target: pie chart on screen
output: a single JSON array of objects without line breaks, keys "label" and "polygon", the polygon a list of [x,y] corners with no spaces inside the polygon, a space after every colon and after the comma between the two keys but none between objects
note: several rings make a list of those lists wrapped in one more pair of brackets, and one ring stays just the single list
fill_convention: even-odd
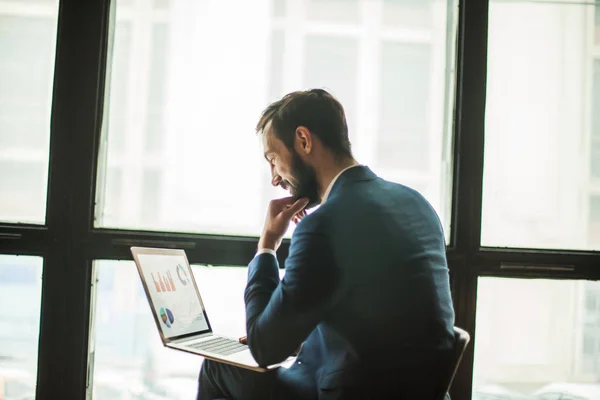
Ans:
[{"label": "pie chart on screen", "polygon": [[160,311],[160,316],[163,323],[169,328],[171,327],[171,326],[174,322],[174,316],[172,312],[172,311],[167,308],[161,308]]},{"label": "pie chart on screen", "polygon": [[180,281],[184,286],[188,284],[190,281],[190,279],[186,271],[182,265],[178,263],[177,267],[176,272],[177,270],[177,275]]}]

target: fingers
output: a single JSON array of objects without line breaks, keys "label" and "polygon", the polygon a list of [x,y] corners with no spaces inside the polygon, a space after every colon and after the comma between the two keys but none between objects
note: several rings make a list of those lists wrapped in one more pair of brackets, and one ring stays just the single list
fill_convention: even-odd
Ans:
[{"label": "fingers", "polygon": [[244,337],[241,337],[238,339],[241,344],[247,344],[247,336],[242,336]]},{"label": "fingers", "polygon": [[287,217],[291,219],[294,216],[304,210],[304,208],[308,205],[309,201],[307,198],[303,198],[299,199],[290,206],[285,210],[281,213],[284,213]]},{"label": "fingers", "polygon": [[294,198],[292,196],[288,196],[288,197],[279,198],[271,200],[271,204],[274,206],[283,207],[287,206],[291,206],[294,202]]},{"label": "fingers", "polygon": [[297,213],[292,217],[292,221],[296,224],[298,224],[307,214],[304,208],[301,211]]}]

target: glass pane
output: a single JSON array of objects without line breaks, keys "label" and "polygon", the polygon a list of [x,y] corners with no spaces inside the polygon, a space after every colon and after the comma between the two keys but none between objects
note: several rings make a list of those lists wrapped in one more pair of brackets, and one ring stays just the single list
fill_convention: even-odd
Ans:
[{"label": "glass pane", "polygon": [[359,0],[307,0],[306,3],[308,17],[310,20],[314,20],[332,22],[357,22],[359,18]]},{"label": "glass pane", "polygon": [[401,28],[406,26],[425,27],[431,26],[433,22],[432,14],[431,12],[432,0],[384,0],[382,12],[385,26]]},{"label": "glass pane", "polygon": [[35,399],[40,316],[41,296],[42,259],[37,257],[4,255],[0,255],[0,399]]},{"label": "glass pane", "polygon": [[[591,178],[600,182],[600,59],[594,59],[593,66],[592,91],[592,120],[590,146],[590,170]],[[600,9],[599,5],[596,9]]]},{"label": "glass pane", "polygon": [[595,8],[594,19],[594,44],[599,46],[600,42],[600,8],[597,4]]},{"label": "glass pane", "polygon": [[286,193],[271,187],[268,167],[253,129],[262,110],[270,102],[292,91],[315,87],[326,88],[339,98],[346,110],[353,148],[358,161],[371,167],[378,175],[419,189],[432,202],[448,229],[450,197],[449,192],[451,157],[446,123],[453,108],[448,102],[453,79],[453,49],[445,46],[455,41],[445,35],[455,27],[454,2],[431,0],[424,6],[409,2],[401,3],[429,22],[415,25],[412,18],[396,23],[400,29],[387,29],[381,2],[322,0],[300,1],[257,1],[229,0],[191,7],[189,2],[173,0],[158,10],[143,2],[124,4],[117,2],[112,70],[109,80],[109,106],[105,115],[107,158],[99,161],[100,174],[95,226],[115,228],[180,231],[250,236],[260,234],[268,201]]},{"label": "glass pane", "polygon": [[164,23],[156,23],[153,27],[152,32],[151,45],[150,74],[149,78],[150,82],[162,82],[162,84],[150,85],[148,95],[148,122],[147,126],[148,130],[145,143],[147,151],[156,151],[163,145],[165,105],[163,100],[166,90],[164,77],[166,76],[166,70],[167,64],[165,56],[167,50],[168,38],[168,26]]},{"label": "glass pane", "polygon": [[600,248],[600,193],[591,197],[589,205],[590,224],[589,235],[592,246],[596,248]]},{"label": "glass pane", "polygon": [[324,88],[334,94],[343,105],[347,116],[347,122],[351,131],[351,127],[355,125],[355,121],[357,101],[357,85],[349,85],[348,82],[355,82],[358,78],[358,53],[359,41],[354,38],[343,38],[311,35],[306,38],[304,59],[309,60],[320,60],[316,62],[308,62],[304,71],[303,87],[317,87]]},{"label": "glass pane", "polygon": [[[134,263],[130,261],[102,261],[94,262],[97,279],[95,309],[93,313],[93,333],[95,348],[93,355],[93,400],[158,399],[184,400],[196,398],[198,375],[202,361],[201,357],[170,349],[163,346]],[[227,336],[238,337],[245,335],[245,312],[243,295],[247,278],[247,267],[216,267],[193,265],[193,271],[209,320],[214,331]]]},{"label": "glass pane", "polygon": [[483,205],[482,244],[486,246],[500,246],[533,248],[594,249],[594,239],[590,236],[588,206],[590,195],[600,187],[598,139],[600,134],[598,119],[600,103],[600,86],[597,57],[599,48],[593,45],[595,9],[591,2],[553,2],[492,0],[490,5],[485,157]]},{"label": "glass pane", "polygon": [[47,184],[51,103],[58,8],[58,2],[49,1],[38,4],[31,2],[0,3],[0,86],[0,220],[9,222],[44,223],[45,215]]},{"label": "glass pane", "polygon": [[[108,124],[108,130],[116,133],[110,136],[108,141],[109,163],[116,166],[123,163],[122,157],[125,150],[125,145],[126,137],[123,133],[127,130],[128,116],[128,104],[126,100],[127,86],[126,84],[129,80],[130,74],[130,70],[127,66],[129,62],[123,62],[119,63],[113,63],[111,70],[111,82],[118,82],[122,84],[118,85],[110,85],[109,89],[106,94],[110,99],[109,112],[104,121]],[[131,53],[131,25],[125,21],[117,21],[115,28],[115,37],[120,38],[113,43],[113,57],[116,59],[127,60]]]},{"label": "glass pane", "polygon": [[273,30],[271,35],[270,48],[269,73],[270,78],[268,83],[269,87],[269,98],[276,99],[282,91],[282,86],[284,82],[283,77],[284,54],[285,48],[285,32],[282,30]]},{"label": "glass pane", "polygon": [[[393,43],[383,43],[382,50],[380,132],[377,144],[377,164],[389,168],[399,167],[406,170],[427,171],[429,164],[428,159],[430,155],[428,134],[429,128],[430,84],[431,50],[430,45]],[[398,93],[410,93],[410,96],[398,96]]]},{"label": "glass pane", "polygon": [[272,9],[273,15],[278,17],[285,16],[286,12],[286,4],[287,0],[273,0],[272,5]]},{"label": "glass pane", "polygon": [[570,399],[585,400],[600,399],[600,287],[600,282],[534,279],[513,279],[484,277],[479,279],[478,288],[474,367],[474,399]]}]

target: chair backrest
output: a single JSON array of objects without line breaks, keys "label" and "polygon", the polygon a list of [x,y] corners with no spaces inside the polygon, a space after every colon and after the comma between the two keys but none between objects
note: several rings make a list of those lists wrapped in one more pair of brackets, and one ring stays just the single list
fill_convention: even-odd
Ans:
[{"label": "chair backrest", "polygon": [[442,381],[440,387],[440,391],[435,400],[444,400],[451,386],[457,370],[459,366],[466,348],[470,340],[470,335],[465,331],[458,327],[454,327],[455,341],[451,362],[449,363],[447,372],[443,374],[444,379]]}]

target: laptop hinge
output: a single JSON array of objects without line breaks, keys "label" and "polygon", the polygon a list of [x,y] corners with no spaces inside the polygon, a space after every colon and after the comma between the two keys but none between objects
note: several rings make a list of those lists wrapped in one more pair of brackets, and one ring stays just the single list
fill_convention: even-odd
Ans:
[{"label": "laptop hinge", "polygon": [[178,344],[183,342],[187,342],[191,340],[201,339],[204,338],[209,337],[213,335],[213,333],[209,332],[208,333],[200,334],[195,336],[191,336],[184,338],[173,340],[169,341],[169,343]]}]

